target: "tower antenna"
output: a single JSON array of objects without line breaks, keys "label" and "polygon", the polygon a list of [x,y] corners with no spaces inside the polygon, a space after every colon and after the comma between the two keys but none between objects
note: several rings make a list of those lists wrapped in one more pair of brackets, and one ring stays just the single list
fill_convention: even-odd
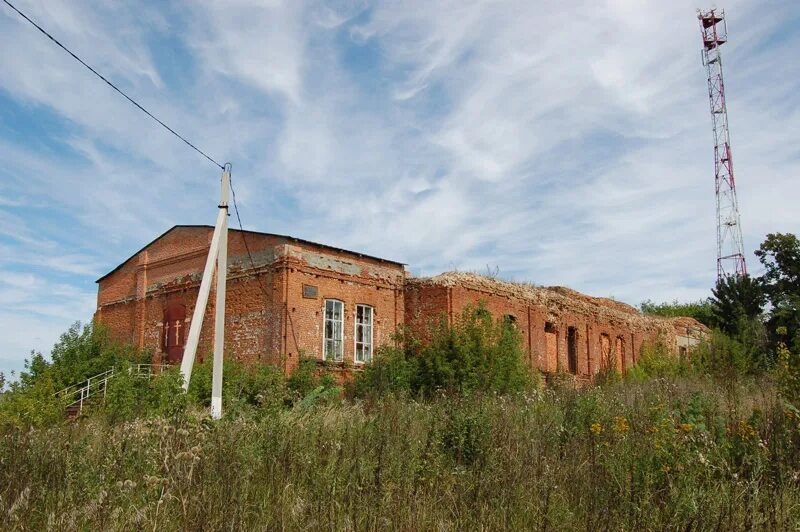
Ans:
[{"label": "tower antenna", "polygon": [[714,141],[715,186],[717,219],[717,281],[727,276],[741,276],[746,274],[746,267],[743,242],[734,177],[722,66],[721,46],[727,42],[727,26],[724,12],[712,9],[704,12],[698,9],[698,14],[703,42],[702,59],[707,72],[708,86]]}]

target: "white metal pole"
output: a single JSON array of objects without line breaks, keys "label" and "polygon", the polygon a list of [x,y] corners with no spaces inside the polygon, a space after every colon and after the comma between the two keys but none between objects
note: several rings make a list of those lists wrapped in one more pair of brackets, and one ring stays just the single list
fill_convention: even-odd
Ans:
[{"label": "white metal pole", "polygon": [[181,373],[183,377],[183,390],[188,390],[192,370],[200,335],[215,268],[223,222],[227,225],[227,209],[220,208],[202,278],[193,314],[181,364]]},{"label": "white metal pole", "polygon": [[220,208],[220,213],[225,213],[220,230],[220,236],[217,257],[217,279],[215,313],[215,329],[213,362],[211,409],[211,417],[218,420],[222,414],[222,389],[225,321],[226,288],[227,278],[227,232],[228,196],[231,165],[226,163],[222,178]]}]

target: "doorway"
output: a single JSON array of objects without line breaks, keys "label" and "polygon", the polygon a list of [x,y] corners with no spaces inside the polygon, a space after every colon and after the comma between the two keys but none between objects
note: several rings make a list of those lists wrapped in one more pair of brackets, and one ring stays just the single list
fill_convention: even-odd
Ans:
[{"label": "doorway", "polygon": [[166,358],[166,363],[172,365],[180,363],[182,359],[186,335],[186,306],[179,302],[169,302],[164,310],[162,342],[162,351]]}]

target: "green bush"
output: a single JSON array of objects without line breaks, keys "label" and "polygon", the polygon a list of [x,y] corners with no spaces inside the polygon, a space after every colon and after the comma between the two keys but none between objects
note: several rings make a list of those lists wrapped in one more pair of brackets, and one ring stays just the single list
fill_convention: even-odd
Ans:
[{"label": "green bush", "polygon": [[103,372],[123,362],[135,363],[150,363],[151,354],[145,350],[139,350],[132,346],[113,341],[107,328],[101,324],[89,323],[83,326],[77,321],[60,338],[51,351],[51,360],[46,370],[51,376],[57,387],[62,388],[78,383],[92,376]]},{"label": "green bush", "polygon": [[319,385],[318,370],[318,364],[316,358],[301,356],[297,366],[291,373],[287,381],[287,388],[291,396],[295,399],[299,399],[304,397],[312,391]]},{"label": "green bush", "polygon": [[52,425],[63,419],[67,401],[56,396],[57,389],[52,379],[46,374],[39,379],[24,386],[16,382],[11,383],[10,388],[0,395],[0,428],[7,426],[23,427]]},{"label": "green bush", "polygon": [[167,417],[180,416],[185,412],[189,402],[188,394],[184,393],[183,386],[183,377],[178,367],[173,367],[153,378],[146,379],[147,385],[147,399],[149,413],[154,415]]},{"label": "green bush", "polygon": [[[288,399],[287,381],[280,367],[269,364],[248,364],[229,358],[225,360],[223,367],[223,379],[222,398],[226,411],[236,411],[256,407],[273,410],[282,406]],[[206,408],[210,407],[211,397],[213,360],[209,360],[194,365],[188,393],[189,403]]]},{"label": "green bush", "polygon": [[699,344],[692,352],[692,364],[694,368],[702,373],[726,379],[732,379],[752,373],[755,367],[751,354],[746,345],[718,330],[714,330],[708,340]]},{"label": "green bush", "polygon": [[141,413],[146,396],[148,382],[138,377],[132,373],[132,365],[123,362],[115,368],[115,376],[108,380],[103,411],[110,423],[130,420]]},{"label": "green bush", "polygon": [[653,378],[672,378],[689,374],[691,370],[690,361],[675,356],[671,349],[666,346],[663,338],[658,338],[655,342],[645,343],[642,347],[639,359],[636,364],[625,373],[626,380],[641,381]]},{"label": "green bush", "polygon": [[535,386],[536,378],[526,364],[521,334],[512,323],[505,320],[494,320],[482,304],[476,307],[468,306],[451,326],[444,318],[431,324],[423,341],[404,329],[397,337],[398,346],[381,350],[370,364],[358,375],[351,389],[358,396],[391,392],[403,392],[430,397],[437,393],[469,394],[478,391],[502,393],[517,393]]},{"label": "green bush", "polygon": [[800,355],[796,352],[793,353],[785,344],[779,343],[777,349],[777,356],[776,379],[778,383],[781,396],[787,415],[791,420],[797,432],[795,436],[797,445],[800,445]]},{"label": "green bush", "polygon": [[170,368],[154,377],[141,376],[136,374],[130,364],[122,363],[116,367],[114,377],[109,380],[104,400],[96,407],[106,418],[111,423],[131,420],[136,418],[158,416],[171,417],[183,414],[190,402],[190,396],[184,393],[182,386],[183,378],[178,367]]},{"label": "green bush", "polygon": [[395,346],[382,346],[376,352],[373,361],[365,365],[363,369],[348,385],[350,395],[358,397],[379,396],[390,394],[403,394],[410,393],[415,382],[417,367],[416,358],[407,356],[403,349]]}]

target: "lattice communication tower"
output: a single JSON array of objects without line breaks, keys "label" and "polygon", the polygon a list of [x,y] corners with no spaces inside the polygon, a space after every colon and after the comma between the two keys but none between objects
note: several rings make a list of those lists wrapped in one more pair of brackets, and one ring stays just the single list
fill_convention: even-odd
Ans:
[{"label": "lattice communication tower", "polygon": [[703,42],[702,59],[707,71],[708,87],[714,139],[715,181],[717,220],[717,276],[718,280],[730,275],[739,276],[746,274],[746,267],[743,242],[734,177],[722,66],[721,46],[727,42],[727,28],[724,11],[710,10],[705,12],[698,10],[698,18],[700,23]]}]

